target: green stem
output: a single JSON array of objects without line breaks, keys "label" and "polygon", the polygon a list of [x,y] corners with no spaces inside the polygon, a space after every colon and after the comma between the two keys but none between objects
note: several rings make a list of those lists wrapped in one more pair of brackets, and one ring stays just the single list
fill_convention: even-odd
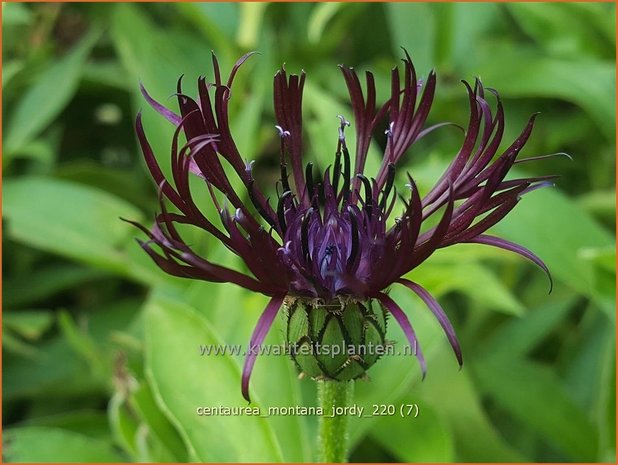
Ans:
[{"label": "green stem", "polygon": [[337,414],[333,409],[339,407],[346,407],[350,405],[353,397],[353,381],[344,381],[320,380],[318,383],[318,394],[319,404],[323,409],[323,416],[320,417],[318,437],[319,441],[319,461],[329,463],[343,463],[347,462],[347,443],[348,439],[347,428],[347,414]]}]

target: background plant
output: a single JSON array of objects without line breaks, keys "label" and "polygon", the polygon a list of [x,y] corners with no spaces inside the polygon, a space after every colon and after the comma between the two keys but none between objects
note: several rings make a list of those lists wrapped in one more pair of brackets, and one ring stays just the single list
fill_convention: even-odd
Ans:
[{"label": "background plant", "polygon": [[[566,150],[575,160],[557,159],[524,167],[538,174],[563,174],[555,189],[530,194],[496,232],[534,250],[551,268],[557,284],[549,297],[544,274],[512,255],[467,244],[443,251],[413,275],[440,299],[455,325],[467,359],[459,372],[440,329],[420,302],[404,291],[392,291],[415,325],[430,368],[424,383],[412,358],[391,357],[370,370],[372,382],[356,384],[358,405],[417,403],[421,411],[417,419],[390,417],[351,419],[352,461],[614,461],[615,447],[615,252],[613,230],[615,211],[615,10],[613,4],[301,4],[215,4],[3,4],[3,272],[3,412],[5,461],[311,461],[314,457],[315,418],[294,416],[269,418],[197,417],[196,406],[245,405],[238,391],[240,358],[199,356],[199,343],[246,343],[266,299],[233,287],[168,278],[151,264],[133,240],[136,232],[117,218],[149,219],[156,206],[156,194],[141,160],[133,132],[133,116],[142,107],[153,146],[165,167],[173,128],[148,109],[138,91],[139,80],[162,101],[183,72],[187,83],[210,71],[210,49],[215,50],[225,69],[248,49],[262,52],[238,77],[233,96],[233,130],[241,153],[256,161],[255,174],[262,186],[271,186],[278,170],[278,144],[272,107],[272,75],[283,61],[290,71],[308,71],[305,103],[310,157],[325,166],[332,159],[338,114],[351,115],[337,63],[375,71],[378,89],[388,90],[389,66],[408,48],[421,75],[436,67],[440,90],[428,121],[466,122],[468,108],[461,80],[479,75],[487,86],[499,88],[507,109],[507,140],[513,139],[531,112],[543,112],[522,157]],[[291,361],[281,357],[260,358],[252,382],[257,406],[313,405],[315,383],[297,380]],[[462,133],[447,127],[423,140],[403,160],[423,190],[431,186],[457,148]],[[195,244],[226,257],[220,246],[195,236]],[[405,337],[393,326],[388,336],[402,346]],[[268,341],[281,342],[277,329]]]}]

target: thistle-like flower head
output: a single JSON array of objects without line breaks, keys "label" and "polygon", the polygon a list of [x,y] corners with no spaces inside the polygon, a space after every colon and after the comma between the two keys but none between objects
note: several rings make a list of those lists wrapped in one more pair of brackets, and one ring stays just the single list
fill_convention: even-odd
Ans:
[{"label": "thistle-like flower head", "polygon": [[[403,284],[423,299],[442,325],[461,365],[461,350],[451,324],[436,300],[421,285],[403,278],[440,248],[459,243],[479,243],[512,251],[526,257],[547,272],[546,265],[527,248],[484,233],[513,209],[523,194],[550,183],[552,176],[505,180],[512,165],[538,158],[516,159],[531,133],[536,115],[532,116],[518,138],[499,154],[505,123],[503,107],[497,92],[491,91],[497,102],[494,112],[486,99],[486,90],[478,79],[472,86],[464,82],[471,112],[461,147],[436,185],[422,197],[410,174],[400,186],[396,164],[415,142],[446,123],[425,127],[436,89],[436,74],[432,71],[424,81],[418,79],[410,57],[405,53],[403,73],[397,68],[392,69],[390,99],[378,105],[373,74],[366,71],[364,87],[353,69],[341,66],[353,109],[352,122],[339,115],[338,127],[333,127],[334,162],[320,174],[303,156],[302,96],[306,73],[288,75],[283,67],[274,77],[275,132],[280,141],[280,179],[277,186],[277,201],[271,204],[253,178],[253,161],[247,163],[239,152],[230,130],[228,108],[234,77],[251,53],[236,62],[226,82],[222,80],[219,66],[213,54],[214,83],[199,77],[197,100],[183,93],[179,79],[176,93],[180,111],[178,115],[157,102],[142,88],[145,99],[177,128],[171,143],[172,180],[165,178],[145,134],[139,114],[136,123],[137,134],[149,169],[159,189],[161,210],[150,229],[137,224],[150,239],[140,244],[161,269],[174,276],[235,284],[271,297],[251,338],[250,349],[259,347],[286,297],[325,307],[375,300],[402,326],[425,372],[425,362],[408,317],[384,290],[395,283]],[[246,273],[215,264],[207,257],[198,255],[181,236],[177,224],[192,225],[215,237],[246,263]],[[190,187],[190,176],[200,177],[221,217],[209,218],[196,206]],[[381,131],[388,136],[379,172],[365,173],[364,168],[372,138]],[[248,399],[248,382],[257,352],[249,350],[243,373],[243,395]],[[230,166],[243,187],[235,191],[224,165]],[[356,143],[352,154],[346,142],[346,131],[356,131]],[[167,211],[164,197],[175,207],[175,212]]]}]

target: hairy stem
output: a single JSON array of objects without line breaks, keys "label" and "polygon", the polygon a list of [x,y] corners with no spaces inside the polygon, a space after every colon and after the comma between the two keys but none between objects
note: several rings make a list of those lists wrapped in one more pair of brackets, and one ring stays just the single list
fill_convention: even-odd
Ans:
[{"label": "hairy stem", "polygon": [[353,394],[353,381],[320,380],[318,383],[318,396],[319,404],[323,409],[323,415],[319,421],[319,429],[318,436],[319,444],[318,448],[319,452],[319,461],[328,463],[343,463],[347,461],[347,443],[348,439],[347,428],[347,413],[343,414],[337,409],[349,406],[352,400]]}]

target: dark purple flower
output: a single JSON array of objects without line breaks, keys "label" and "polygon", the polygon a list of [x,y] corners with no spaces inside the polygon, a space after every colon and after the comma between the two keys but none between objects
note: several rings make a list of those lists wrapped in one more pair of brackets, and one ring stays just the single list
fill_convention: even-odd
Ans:
[{"label": "dark purple flower", "polygon": [[[214,55],[214,84],[199,77],[197,101],[183,93],[179,79],[176,93],[180,115],[155,102],[142,87],[145,99],[176,127],[171,147],[172,180],[164,177],[145,134],[139,114],[136,123],[137,134],[149,169],[160,191],[161,209],[151,229],[136,224],[150,239],[139,243],[161,269],[175,276],[219,282],[230,282],[271,297],[250,341],[250,349],[260,346],[286,296],[328,305],[338,301],[364,302],[375,298],[396,319],[415,348],[424,374],[426,365],[407,316],[385,291],[395,282],[406,286],[426,303],[442,326],[461,366],[463,356],[453,328],[440,305],[422,286],[402,277],[425,261],[436,249],[459,243],[480,243],[508,250],[524,256],[549,273],[544,263],[525,247],[484,233],[512,210],[523,194],[548,184],[553,175],[505,180],[511,166],[538,158],[515,160],[531,133],[536,115],[532,116],[518,138],[505,151],[498,153],[505,126],[503,106],[497,93],[491,90],[498,102],[494,113],[486,99],[486,90],[478,79],[473,86],[464,81],[471,111],[462,147],[435,186],[422,198],[409,173],[403,196],[396,193],[396,165],[409,148],[425,135],[446,123],[425,127],[436,89],[436,74],[432,71],[424,82],[418,80],[410,56],[405,53],[403,76],[397,68],[392,70],[390,99],[378,106],[373,74],[366,71],[364,87],[353,69],[340,66],[353,107],[353,125],[341,115],[334,164],[321,173],[303,159],[302,99],[305,73],[288,75],[283,67],[274,77],[274,104],[280,147],[280,179],[276,204],[271,205],[253,179],[252,162],[245,162],[236,146],[229,127],[228,105],[235,74],[251,54],[244,55],[234,66],[225,83]],[[196,253],[182,238],[175,224],[194,225],[212,235],[243,260],[248,270],[247,274],[217,264]],[[221,217],[208,219],[197,207],[188,183],[192,174],[201,177]],[[382,163],[374,178],[363,173],[371,138],[386,127],[387,140]],[[256,355],[251,349],[244,364],[242,390],[248,400],[248,383]],[[353,161],[346,143],[345,130],[350,125],[357,133]],[[245,187],[235,192],[223,167],[228,164]],[[398,198],[404,209],[392,220]],[[178,211],[168,212],[163,198],[167,198]],[[437,217],[430,228],[426,219]],[[187,142],[178,141],[183,131]]]}]

